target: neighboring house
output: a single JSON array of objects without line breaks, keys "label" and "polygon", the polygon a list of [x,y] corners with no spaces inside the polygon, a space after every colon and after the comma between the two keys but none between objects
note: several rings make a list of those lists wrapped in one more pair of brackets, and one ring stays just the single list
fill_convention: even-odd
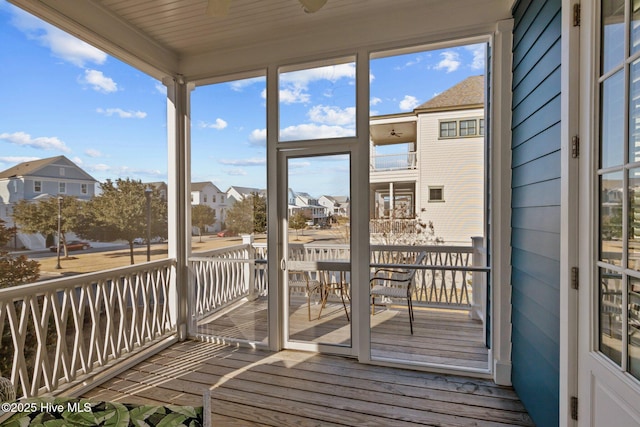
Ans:
[{"label": "neighboring house", "polygon": [[231,205],[236,202],[243,200],[247,197],[249,197],[255,193],[261,197],[266,197],[266,190],[250,187],[230,186],[226,193],[229,205]]},{"label": "neighboring house", "polygon": [[148,186],[153,188],[157,190],[159,193],[161,199],[167,200],[168,188],[167,184],[164,182],[148,182],[150,183],[145,183],[145,186]]},{"label": "neighboring house", "polygon": [[207,205],[213,209],[216,219],[215,223],[211,226],[207,226],[206,232],[216,232],[222,230],[222,224],[224,223],[226,210],[229,205],[227,201],[226,193],[221,191],[216,185],[211,182],[197,182],[191,184],[191,205]]},{"label": "neighboring house", "polygon": [[319,204],[318,200],[307,193],[303,192],[296,192],[289,188],[288,195],[289,215],[293,215],[298,211],[302,211],[309,219],[311,221],[315,224],[326,222],[329,214],[327,207]]},{"label": "neighboring house", "polygon": [[318,204],[325,207],[328,215],[337,216],[350,216],[350,204],[348,196],[332,196],[324,195],[318,198]]},{"label": "neighboring house", "polygon": [[444,240],[445,244],[471,244],[471,237],[484,235],[484,182],[485,178],[484,109],[484,76],[474,76],[468,78],[407,113],[372,117],[370,125],[371,134],[370,145],[370,210],[372,219],[392,219],[396,220],[419,218],[425,222],[433,222],[436,235]]},{"label": "neighboring house", "polygon": [[[82,200],[89,200],[95,195],[96,180],[73,162],[64,156],[48,158],[24,162],[0,172],[0,217],[9,225],[13,225],[12,212],[12,206],[20,200],[34,201],[48,197],[55,197],[59,195],[72,196]],[[19,245],[32,249],[41,249],[45,247],[45,237],[38,235],[29,235],[22,233],[18,233]]]}]

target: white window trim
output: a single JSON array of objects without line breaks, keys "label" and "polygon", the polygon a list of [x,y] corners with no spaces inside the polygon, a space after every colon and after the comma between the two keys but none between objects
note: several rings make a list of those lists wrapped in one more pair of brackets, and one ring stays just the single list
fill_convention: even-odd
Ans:
[{"label": "white window trim", "polygon": [[67,193],[67,189],[66,182],[58,182],[58,193],[61,194],[65,194]]},{"label": "white window trim", "polygon": [[[34,179],[33,184],[34,193],[42,193],[43,182],[40,180],[35,180]],[[41,188],[37,189],[37,186],[38,182],[40,187]]]},{"label": "white window trim", "polygon": [[[435,186],[428,186],[428,202],[431,203],[443,203],[445,202],[444,191],[444,185],[439,185]],[[435,199],[431,197],[431,190],[441,190],[441,198],[439,199]]]},{"label": "white window trim", "polygon": [[[484,133],[486,132],[486,128],[483,126],[484,131],[481,135],[480,130],[480,120],[484,120],[486,118],[475,116],[469,117],[460,117],[454,118],[442,119],[438,121],[438,139],[441,140],[455,139],[474,138],[484,137]],[[465,122],[467,121],[475,121],[475,133],[473,134],[461,135],[460,128],[461,122]],[[456,135],[452,136],[442,136],[441,123],[456,123],[456,128],[455,126]]]}]

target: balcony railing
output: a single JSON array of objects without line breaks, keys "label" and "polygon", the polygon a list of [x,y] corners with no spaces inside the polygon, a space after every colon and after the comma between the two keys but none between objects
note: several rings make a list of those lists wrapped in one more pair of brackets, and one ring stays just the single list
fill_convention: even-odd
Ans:
[{"label": "balcony railing", "polygon": [[[160,260],[134,266],[58,279],[0,290],[0,376],[10,377],[21,398],[66,390],[88,378],[97,375],[123,359],[176,334],[175,319],[172,314],[175,290],[170,288],[175,270],[175,260]],[[371,245],[370,268],[400,266],[418,268],[414,299],[416,305],[454,308],[468,310],[475,317],[484,317],[485,281],[488,270],[479,239],[473,247],[453,246],[413,246]],[[253,299],[267,294],[266,245],[246,240],[242,245],[200,253],[190,258],[192,321],[195,322],[244,298]],[[327,244],[295,244],[290,247],[290,259],[311,260],[350,259],[349,245]],[[418,251],[424,251],[427,255],[421,265],[411,265]]]},{"label": "balcony railing", "polygon": [[[439,245],[421,246],[372,245],[370,261],[372,270],[379,267],[412,267],[418,269],[413,298],[416,305],[470,310],[473,317],[484,318],[486,291],[486,276],[488,269],[485,265],[485,257],[480,238],[476,238],[473,246],[443,246]],[[245,243],[237,246],[201,253],[189,260],[193,274],[194,322],[244,298],[253,299],[267,293],[266,269],[266,244]],[[333,259],[350,259],[349,244],[290,244],[289,259],[311,261]],[[421,251],[427,252],[422,265],[412,265],[411,261]]]},{"label": "balcony railing", "polygon": [[371,156],[370,170],[374,172],[381,171],[406,170],[417,169],[416,160],[416,152],[409,152],[407,153],[397,154],[375,155]]},{"label": "balcony railing", "polygon": [[115,361],[149,346],[175,333],[175,323],[170,314],[170,282],[175,269],[175,260],[160,260],[139,265],[19,286],[0,290],[0,376],[10,377],[20,397],[30,397],[61,390],[90,376],[97,375]]}]

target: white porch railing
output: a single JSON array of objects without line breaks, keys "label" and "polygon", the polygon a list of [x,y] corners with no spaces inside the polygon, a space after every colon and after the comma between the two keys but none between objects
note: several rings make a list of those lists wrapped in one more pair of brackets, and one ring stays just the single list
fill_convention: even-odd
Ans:
[{"label": "white porch railing", "polygon": [[406,153],[397,154],[375,155],[371,156],[370,170],[374,172],[377,171],[386,171],[399,170],[416,169],[416,152],[408,152]]},{"label": "white porch railing", "polygon": [[20,397],[30,397],[52,392],[90,375],[98,374],[115,360],[161,340],[175,332],[175,322],[170,315],[169,284],[175,269],[175,260],[161,260],[128,267],[29,284],[0,290],[0,376],[9,376]]},{"label": "white porch railing", "polygon": [[[370,261],[372,269],[380,267],[414,267],[418,269],[413,299],[417,305],[471,310],[475,317],[483,318],[486,294],[486,276],[488,269],[485,265],[484,253],[481,247],[481,239],[474,239],[474,246],[442,246],[438,245],[420,246],[372,245]],[[266,244],[245,244],[201,253],[189,259],[193,278],[193,314],[196,321],[245,297],[250,299],[267,294],[267,283]],[[290,244],[289,260],[306,261],[350,259],[349,244]],[[423,251],[427,253],[422,265],[411,265],[416,258],[416,254]]]}]

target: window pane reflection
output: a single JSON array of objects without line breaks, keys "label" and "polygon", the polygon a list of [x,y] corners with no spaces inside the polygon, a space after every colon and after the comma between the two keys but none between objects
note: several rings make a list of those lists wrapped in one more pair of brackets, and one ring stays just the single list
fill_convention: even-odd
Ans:
[{"label": "window pane reflection", "polygon": [[628,253],[628,267],[632,269],[640,270],[640,169],[631,169],[629,172],[629,186],[628,190],[629,194],[629,209],[628,240],[629,244]]},{"label": "window pane reflection", "polygon": [[600,291],[600,343],[599,350],[617,364],[621,366],[622,342],[622,283],[621,274],[608,269],[600,268],[600,282],[601,286]]},{"label": "window pane reflection", "polygon": [[633,6],[632,19],[630,28],[631,34],[630,33],[631,45],[631,53],[632,55],[637,52],[640,48],[640,0],[633,0]]},{"label": "window pane reflection", "polygon": [[600,163],[602,168],[604,168],[622,164],[623,160],[624,124],[624,103],[620,101],[624,99],[624,87],[623,72],[619,71],[602,83],[601,104],[601,156]]},{"label": "window pane reflection", "polygon": [[602,1],[602,74],[604,74],[623,61],[624,55],[624,41],[625,37],[624,22],[624,16],[625,4],[624,0]]},{"label": "window pane reflection", "polygon": [[631,374],[640,380],[640,279],[631,278],[629,284],[629,303],[628,322],[629,344],[628,350],[629,354],[628,361],[628,369]]},{"label": "window pane reflection", "polygon": [[629,100],[629,162],[636,162],[640,161],[640,60],[636,60],[631,66],[631,75]]},{"label": "window pane reflection", "polygon": [[623,181],[621,172],[603,174],[600,178],[600,260],[615,265],[621,265],[622,255],[622,213],[624,192],[623,191]]}]

